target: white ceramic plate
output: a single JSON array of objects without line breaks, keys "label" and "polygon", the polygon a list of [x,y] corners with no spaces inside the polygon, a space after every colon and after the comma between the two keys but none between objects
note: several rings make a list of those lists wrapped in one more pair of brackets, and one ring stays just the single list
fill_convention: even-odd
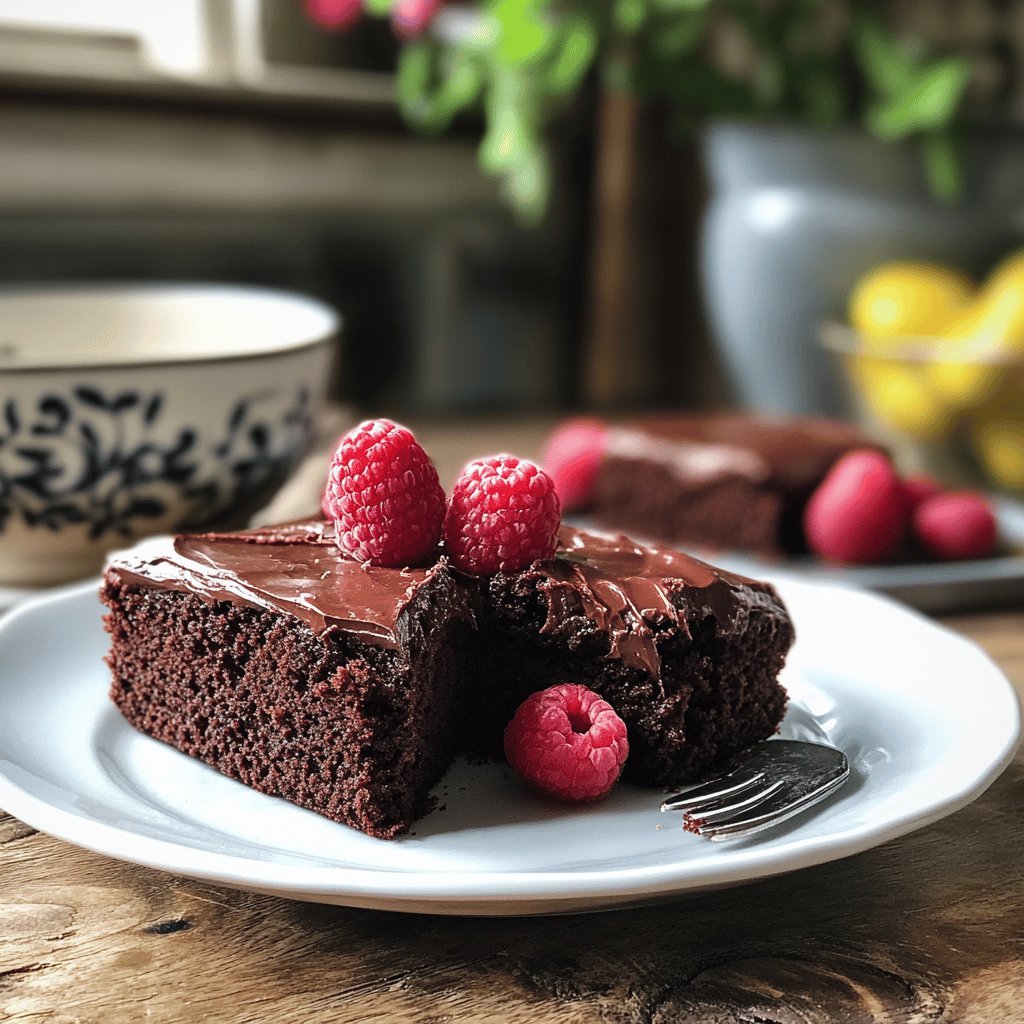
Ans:
[{"label": "white ceramic plate", "polygon": [[38,587],[27,587],[4,586],[0,585],[0,615],[18,604],[46,593],[48,588]]},{"label": "white ceramic plate", "polygon": [[577,808],[549,805],[526,791],[500,766],[455,766],[437,790],[442,806],[417,824],[414,835],[390,842],[376,840],[249,789],[129,728],[107,699],[106,646],[94,584],[68,589],[14,609],[0,626],[0,806],[38,829],[110,856],[235,887],[319,902],[417,912],[496,915],[577,911],[629,904],[747,881],[857,853],[950,814],[979,795],[1008,763],[1018,742],[1020,726],[1017,697],[997,667],[973,644],[884,599],[850,590],[782,580],[780,587],[800,635],[784,677],[793,698],[783,736],[828,739],[848,752],[854,773],[847,787],[806,815],[755,837],[717,844],[683,833],[678,817],[659,814],[660,793],[622,785],[603,803]]}]

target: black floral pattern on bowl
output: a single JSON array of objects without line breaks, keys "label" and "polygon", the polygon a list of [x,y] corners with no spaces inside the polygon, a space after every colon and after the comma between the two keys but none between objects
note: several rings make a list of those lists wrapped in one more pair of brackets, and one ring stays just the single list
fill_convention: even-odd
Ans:
[{"label": "black floral pattern on bowl", "polygon": [[69,524],[83,524],[94,541],[108,535],[132,538],[152,531],[152,523],[184,505],[172,526],[190,530],[209,525],[237,526],[274,494],[308,446],[312,428],[309,392],[301,387],[281,416],[281,394],[267,391],[244,396],[230,409],[222,434],[210,440],[191,427],[180,428],[169,438],[160,423],[165,404],[164,395],[127,390],[106,394],[92,386],[77,386],[68,393],[42,396],[31,409],[21,409],[14,398],[6,399],[0,418],[0,534],[15,516],[28,527],[57,531]]}]

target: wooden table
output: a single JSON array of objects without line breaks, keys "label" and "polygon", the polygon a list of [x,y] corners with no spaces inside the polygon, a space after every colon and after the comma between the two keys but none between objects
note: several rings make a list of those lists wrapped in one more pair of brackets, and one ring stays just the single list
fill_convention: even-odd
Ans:
[{"label": "wooden table", "polygon": [[[0,812],[0,1020],[101,1023],[204,1020],[243,1022],[451,1021],[796,1024],[807,1022],[971,1022],[1001,1024],[1024,1021],[1024,756],[1019,755],[1004,775],[974,804],[935,825],[853,858],[754,884],[636,910],[544,919],[445,919],[316,906],[228,890],[105,859],[43,835]],[[1024,695],[1024,612],[950,618],[948,625],[984,645]]]}]

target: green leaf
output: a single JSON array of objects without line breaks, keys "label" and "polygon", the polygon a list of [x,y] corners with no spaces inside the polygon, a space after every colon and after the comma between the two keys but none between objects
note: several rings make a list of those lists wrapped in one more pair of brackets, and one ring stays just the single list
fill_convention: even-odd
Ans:
[{"label": "green leaf", "polygon": [[572,92],[578,87],[592,65],[597,53],[598,37],[596,28],[587,16],[581,15],[569,16],[561,24],[559,29],[560,35],[543,78],[544,89],[553,96],[561,96]]},{"label": "green leaf", "polygon": [[651,45],[656,54],[663,58],[672,59],[691,52],[704,37],[710,23],[710,11],[706,6],[690,12],[675,15],[672,21],[663,27],[659,24],[652,34]]},{"label": "green leaf", "polygon": [[536,111],[525,82],[519,73],[510,69],[492,68],[493,76],[485,97],[485,106],[487,127],[479,148],[479,160],[485,171],[495,175],[503,174],[511,168],[527,146],[527,141],[535,132]]},{"label": "green leaf", "polygon": [[422,122],[428,105],[428,91],[432,75],[433,55],[430,44],[423,42],[415,42],[404,47],[399,56],[396,77],[396,96],[403,115],[412,123],[418,125]]},{"label": "green leaf", "polygon": [[632,36],[641,30],[647,18],[647,5],[646,0],[615,0],[613,11],[613,22],[616,29],[621,35]]},{"label": "green leaf", "polygon": [[711,0],[652,0],[653,6],[662,11],[673,14],[680,13],[708,12],[711,6]]},{"label": "green leaf", "polygon": [[546,149],[535,140],[523,150],[515,164],[509,170],[504,181],[504,191],[522,221],[528,225],[535,225],[541,221],[549,203],[551,184],[550,162]]},{"label": "green leaf", "polygon": [[945,202],[953,202],[959,199],[963,192],[963,175],[962,158],[951,132],[944,130],[925,133],[921,139],[922,153],[928,183],[934,195]]},{"label": "green leaf", "polygon": [[538,0],[492,0],[491,12],[497,21],[499,32],[495,50],[495,58],[507,66],[524,66],[536,62],[551,44],[553,36],[553,25],[547,16],[546,5]]},{"label": "green leaf", "polygon": [[403,115],[420,130],[426,132],[438,132],[447,127],[455,116],[474,102],[482,89],[483,77],[480,65],[472,55],[456,50],[438,50],[435,44],[420,42],[406,47],[400,55],[396,85],[396,92]]},{"label": "green leaf", "polygon": [[906,91],[888,101],[873,105],[866,111],[866,122],[870,131],[882,140],[898,140],[917,131],[924,131],[945,126],[952,120],[961,102],[971,74],[970,64],[965,58],[947,57],[931,63],[918,75]]},{"label": "green leaf", "polygon": [[452,57],[448,73],[443,84],[447,103],[452,105],[454,112],[470,107],[479,96],[483,85],[483,74],[478,62],[465,53],[456,52]]},{"label": "green leaf", "polygon": [[902,95],[912,86],[917,70],[914,63],[903,51],[896,40],[873,15],[863,13],[854,19],[852,40],[854,53],[866,80],[873,91],[884,97],[892,98]]},{"label": "green leaf", "polygon": [[363,0],[363,5],[368,14],[375,17],[388,17],[391,13],[395,0]]}]

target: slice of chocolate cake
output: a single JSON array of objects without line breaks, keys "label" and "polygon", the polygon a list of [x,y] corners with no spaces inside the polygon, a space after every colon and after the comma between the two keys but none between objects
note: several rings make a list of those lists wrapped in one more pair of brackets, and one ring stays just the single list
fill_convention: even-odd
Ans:
[{"label": "slice of chocolate cake", "polygon": [[642,785],[676,786],[728,761],[738,750],[774,734],[786,708],[786,693],[777,679],[795,634],[784,606],[769,585],[727,573],[677,551],[640,545],[624,537],[600,535],[562,527],[557,558],[538,562],[516,574],[498,574],[486,582],[475,676],[477,689],[470,690],[471,714],[480,724],[473,736],[498,737],[517,706],[530,693],[560,682],[582,682],[606,699],[627,724],[630,749],[623,776]]},{"label": "slice of chocolate cake", "polygon": [[728,413],[699,416],[677,416],[647,419],[609,428],[593,494],[592,511],[598,523],[662,541],[727,550],[747,550],[769,555],[802,552],[806,547],[801,520],[808,498],[837,460],[851,449],[877,446],[849,424],[819,418],[773,419]]},{"label": "slice of chocolate cake", "polygon": [[729,759],[738,750],[775,732],[787,701],[777,677],[793,638],[791,622],[771,586],[728,574],[678,552],[562,527],[557,555],[517,572],[477,578],[456,573],[443,557],[426,569],[370,568],[339,554],[329,525],[313,522],[234,534],[194,535],[152,542],[112,557],[101,594],[108,607],[113,699],[131,724],[253,787],[380,837],[399,835],[426,807],[428,792],[458,750],[499,754],[503,730],[525,696],[559,682],[582,683],[608,700],[629,727],[628,778],[645,785],[677,785]]},{"label": "slice of chocolate cake", "polygon": [[315,522],[233,534],[196,535],[145,543],[110,560],[101,595],[108,608],[113,700],[132,725],[260,791],[272,794],[383,839],[402,833],[425,810],[429,788],[441,777],[453,756],[462,671],[458,655],[473,621],[468,594],[442,559],[429,568],[403,570],[368,567],[340,555],[329,525]]}]

